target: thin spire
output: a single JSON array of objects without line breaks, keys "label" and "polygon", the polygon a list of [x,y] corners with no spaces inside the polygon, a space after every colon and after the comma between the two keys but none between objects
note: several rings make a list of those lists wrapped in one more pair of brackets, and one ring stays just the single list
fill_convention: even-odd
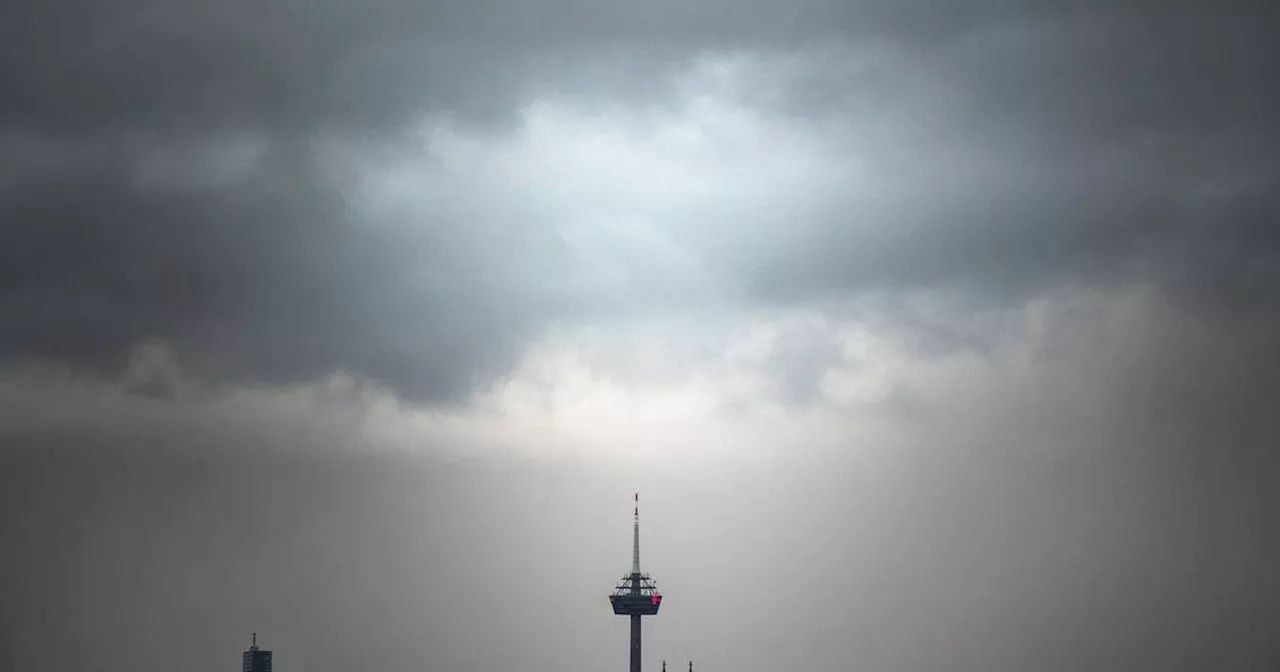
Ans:
[{"label": "thin spire", "polygon": [[689,666],[688,668],[689,672],[693,672],[693,662],[691,661],[689,661]]},{"label": "thin spire", "polygon": [[632,574],[640,574],[639,526],[638,505],[638,491],[634,496],[635,504],[634,515],[633,538],[633,561]]},{"label": "thin spire", "polygon": [[251,638],[251,650],[256,651],[258,647],[256,643],[256,632],[253,632]]},{"label": "thin spire", "polygon": [[666,672],[666,662],[664,659],[662,662],[662,672]]}]

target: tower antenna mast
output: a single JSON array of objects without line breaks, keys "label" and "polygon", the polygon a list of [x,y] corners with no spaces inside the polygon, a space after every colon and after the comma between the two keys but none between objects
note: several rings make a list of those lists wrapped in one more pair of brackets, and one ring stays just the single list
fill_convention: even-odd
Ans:
[{"label": "tower antenna mast", "polygon": [[634,518],[633,523],[633,549],[632,574],[640,574],[639,524],[638,505],[638,491],[634,495],[634,500],[635,504],[633,514]]}]

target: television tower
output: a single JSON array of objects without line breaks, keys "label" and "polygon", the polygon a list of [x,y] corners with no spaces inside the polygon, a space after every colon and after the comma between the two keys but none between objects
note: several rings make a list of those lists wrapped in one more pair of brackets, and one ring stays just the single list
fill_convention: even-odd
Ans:
[{"label": "television tower", "polygon": [[661,605],[662,597],[650,576],[640,571],[638,495],[636,492],[633,528],[633,551],[631,572],[623,576],[609,599],[616,615],[626,615],[630,617],[630,672],[641,672],[641,618],[646,615],[656,615]]}]

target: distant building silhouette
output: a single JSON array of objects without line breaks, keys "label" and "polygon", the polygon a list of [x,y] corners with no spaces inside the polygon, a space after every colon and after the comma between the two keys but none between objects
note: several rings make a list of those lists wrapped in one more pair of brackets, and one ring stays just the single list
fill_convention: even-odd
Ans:
[{"label": "distant building silhouette", "polygon": [[256,642],[256,633],[253,633],[250,648],[243,653],[243,663],[242,672],[272,672],[272,651],[259,649]]}]

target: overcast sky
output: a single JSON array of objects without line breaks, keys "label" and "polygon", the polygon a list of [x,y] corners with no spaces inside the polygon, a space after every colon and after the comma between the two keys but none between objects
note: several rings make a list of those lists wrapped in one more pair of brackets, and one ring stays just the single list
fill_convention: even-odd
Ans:
[{"label": "overcast sky", "polygon": [[1263,2],[799,0],[585,1],[245,0],[9,0],[0,11],[0,536],[0,668],[26,672],[233,671],[254,630],[281,672],[618,672],[627,664],[627,621],[612,615],[606,596],[630,562],[631,491],[641,490],[643,564],[667,595],[661,615],[646,620],[645,672],[694,659],[698,672],[1256,670],[1279,661],[1280,547],[1273,516],[1280,508],[1280,134],[1280,11]]}]

